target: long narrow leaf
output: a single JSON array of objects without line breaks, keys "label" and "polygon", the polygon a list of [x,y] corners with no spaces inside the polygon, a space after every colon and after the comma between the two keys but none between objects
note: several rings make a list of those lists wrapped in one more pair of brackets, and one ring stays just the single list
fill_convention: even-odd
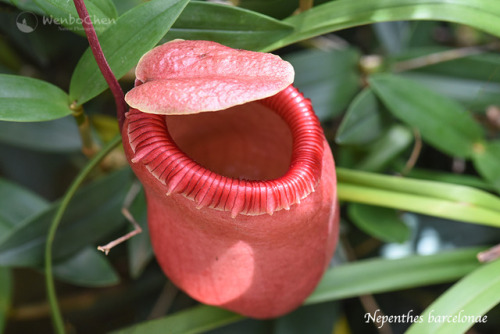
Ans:
[{"label": "long narrow leaf", "polygon": [[378,190],[384,190],[391,193],[404,195],[405,194],[445,201],[460,204],[465,208],[471,208],[475,207],[488,210],[495,214],[500,213],[500,198],[484,191],[466,186],[439,182],[391,176],[365,172],[361,172],[342,168],[338,168],[337,172],[339,183],[355,185]]},{"label": "long narrow leaf", "polygon": [[460,23],[480,29],[497,36],[500,36],[500,2],[493,0],[379,0],[338,0],[328,2],[296,15],[290,17],[283,21],[292,25],[296,28],[294,33],[267,47],[267,50],[271,50],[295,43],[302,40],[351,27],[378,22],[409,20],[434,20]]},{"label": "long narrow leaf", "polygon": [[201,333],[239,320],[243,318],[242,316],[229,311],[224,310],[214,307],[205,305],[201,305],[184,311],[179,312],[167,317],[142,323],[128,328],[113,332],[111,334],[130,334],[135,333],[162,334],[166,333],[171,334],[188,334]]},{"label": "long narrow leaf", "polygon": [[500,261],[495,261],[476,270],[465,277],[442,295],[432,304],[427,308],[425,312],[421,315],[422,321],[418,323],[414,323],[406,334],[416,334],[423,333],[432,334],[436,333],[445,334],[464,333],[470,328],[477,323],[487,323],[488,317],[483,315],[500,302]]},{"label": "long narrow leaf", "polygon": [[470,203],[453,202],[448,200],[445,200],[386,190],[376,189],[369,187],[343,183],[338,183],[338,189],[339,199],[346,201],[379,206],[409,211],[442,218],[497,227],[500,227],[500,213],[487,209],[470,205]]},{"label": "long narrow leaf", "polygon": [[475,255],[483,249],[471,248],[424,256],[412,256],[400,259],[377,259],[363,260],[329,269],[311,296],[307,299],[306,304],[310,304],[369,294],[393,291],[427,285],[449,282],[462,277],[480,266]]},{"label": "long narrow leaf", "polygon": [[[407,175],[408,177],[430,181],[442,182],[461,185],[475,188],[483,190],[490,191],[494,190],[492,186],[480,178],[479,177],[467,174],[458,174],[442,172],[434,170],[414,168]],[[404,164],[400,164],[401,166]]]}]

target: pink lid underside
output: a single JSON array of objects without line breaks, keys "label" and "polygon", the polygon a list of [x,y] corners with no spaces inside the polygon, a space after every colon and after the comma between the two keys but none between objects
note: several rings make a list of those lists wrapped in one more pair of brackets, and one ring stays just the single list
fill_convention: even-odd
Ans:
[{"label": "pink lid underside", "polygon": [[207,41],[189,41],[175,40],[155,48],[142,57],[136,69],[136,75],[139,85],[132,89],[126,96],[126,100],[129,105],[144,112],[159,114],[185,114],[221,110],[240,104],[265,98],[274,95],[288,86],[293,82],[294,72],[291,65],[277,56],[271,54],[232,49],[216,43]]},{"label": "pink lid underside", "polygon": [[188,114],[201,112],[222,110],[251,101],[265,98],[271,96],[284,89],[281,82],[277,81],[272,78],[247,80],[240,78],[235,79],[222,77],[208,80],[200,78],[182,79],[165,79],[150,81],[136,87],[127,94],[128,102],[135,108],[147,113],[162,114]]}]

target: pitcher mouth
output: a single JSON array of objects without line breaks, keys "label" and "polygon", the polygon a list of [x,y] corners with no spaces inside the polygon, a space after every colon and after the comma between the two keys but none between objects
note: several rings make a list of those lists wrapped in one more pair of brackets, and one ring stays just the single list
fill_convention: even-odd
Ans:
[{"label": "pitcher mouth", "polygon": [[283,175],[275,178],[260,180],[226,176],[202,166],[182,150],[172,137],[164,115],[148,114],[136,109],[130,109],[126,116],[128,120],[126,132],[134,155],[131,162],[143,164],[152,175],[168,189],[166,195],[179,194],[194,201],[197,208],[206,207],[229,212],[235,218],[238,214],[249,215],[271,214],[282,209],[289,210],[291,206],[298,203],[315,190],[321,175],[324,139],[322,129],[309,100],[291,85],[284,90],[273,96],[257,101],[272,110],[281,117],[290,129],[292,143],[290,163]]}]

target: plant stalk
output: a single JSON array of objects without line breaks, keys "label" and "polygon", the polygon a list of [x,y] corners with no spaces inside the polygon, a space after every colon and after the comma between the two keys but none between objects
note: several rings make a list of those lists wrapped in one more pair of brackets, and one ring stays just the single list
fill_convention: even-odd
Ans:
[{"label": "plant stalk", "polygon": [[120,129],[121,130],[127,109],[126,103],[125,103],[123,90],[121,88],[106,59],[100,44],[95,30],[85,5],[84,0],[74,0],[75,7],[82,22],[82,25],[85,31],[90,47],[98,66],[113,94],[117,108],[117,117]]},{"label": "plant stalk", "polygon": [[65,333],[64,325],[56,294],[52,268],[52,245],[55,237],[56,231],[61,221],[65,211],[76,192],[79,187],[93,168],[99,164],[105,156],[121,142],[121,136],[119,135],[112,140],[100,151],[87,164],[77,176],[65,194],[57,211],[51,223],[47,237],[45,251],[45,265],[46,285],[47,293],[51,310],[54,328],[56,333],[61,334]]}]

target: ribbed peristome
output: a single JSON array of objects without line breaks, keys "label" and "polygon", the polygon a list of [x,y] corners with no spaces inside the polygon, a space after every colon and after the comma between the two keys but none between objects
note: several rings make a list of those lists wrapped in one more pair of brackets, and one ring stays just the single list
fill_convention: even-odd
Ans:
[{"label": "ribbed peristome", "polygon": [[127,113],[130,144],[134,154],[131,162],[144,164],[149,172],[169,189],[167,195],[178,193],[194,201],[198,208],[206,207],[230,212],[233,217],[239,214],[250,215],[270,214],[281,209],[288,210],[292,205],[296,204],[313,192],[320,178],[323,152],[323,132],[309,101],[292,85],[275,95],[258,102],[275,111],[288,125],[292,136],[292,153],[290,167],[282,177],[269,180],[247,180],[223,176],[205,168],[183,152],[174,141],[169,132],[164,115],[147,114],[133,108]]}]

